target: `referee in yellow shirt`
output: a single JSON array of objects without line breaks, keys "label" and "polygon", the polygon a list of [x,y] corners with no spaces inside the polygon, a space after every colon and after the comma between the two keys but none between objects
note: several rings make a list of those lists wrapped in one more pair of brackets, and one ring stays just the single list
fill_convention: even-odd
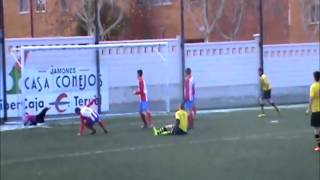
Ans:
[{"label": "referee in yellow shirt", "polygon": [[311,110],[311,125],[314,129],[315,137],[317,145],[316,146],[314,149],[315,151],[320,152],[320,72],[318,71],[317,71],[313,73],[313,74],[315,82],[311,85],[310,90],[310,95],[309,106],[307,112],[308,114]]},{"label": "referee in yellow shirt", "polygon": [[262,95],[259,99],[261,108],[261,114],[258,115],[258,117],[265,117],[266,115],[264,109],[265,102],[266,102],[274,107],[274,108],[279,114],[280,110],[279,109],[272,100],[271,97],[271,86],[267,77],[262,68],[259,68],[258,71],[260,77],[260,81],[262,90]]},{"label": "referee in yellow shirt", "polygon": [[175,116],[176,122],[175,124],[167,125],[165,127],[161,127],[158,131],[154,126],[153,128],[153,132],[155,136],[160,135],[186,135],[188,130],[188,113],[189,112],[185,111],[184,103],[183,102],[180,106],[179,110],[176,112]]}]

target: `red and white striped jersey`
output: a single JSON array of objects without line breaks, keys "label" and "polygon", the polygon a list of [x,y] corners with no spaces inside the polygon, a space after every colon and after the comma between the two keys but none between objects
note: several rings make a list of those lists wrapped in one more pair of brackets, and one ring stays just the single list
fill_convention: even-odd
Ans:
[{"label": "red and white striped jersey", "polygon": [[135,93],[135,94],[140,96],[140,101],[148,101],[147,92],[147,88],[145,80],[144,81],[143,77],[140,77],[139,80],[138,88]]},{"label": "red and white striped jersey", "polygon": [[185,99],[186,101],[190,101],[194,100],[195,92],[195,84],[193,76],[189,75],[191,76],[187,76],[185,80]]},{"label": "red and white striped jersey", "polygon": [[89,107],[85,106],[86,107],[82,107],[80,113],[80,117],[87,120],[91,120],[93,121],[98,117],[98,113],[96,111]]},{"label": "red and white striped jersey", "polygon": [[84,131],[85,125],[87,122],[92,121],[98,116],[98,113],[91,108],[89,107],[93,105],[94,101],[95,100],[91,100],[86,106],[82,107],[81,106],[80,115],[80,134],[82,135]]}]

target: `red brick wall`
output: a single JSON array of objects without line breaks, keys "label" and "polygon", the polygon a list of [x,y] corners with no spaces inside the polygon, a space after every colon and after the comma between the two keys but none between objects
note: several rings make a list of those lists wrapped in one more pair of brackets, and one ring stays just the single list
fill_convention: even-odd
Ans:
[{"label": "red brick wall", "polygon": [[288,43],[289,41],[289,29],[288,18],[289,20],[288,13],[289,4],[288,0],[267,0],[269,1],[265,1],[264,7],[264,28],[265,43],[269,44],[272,43]]},{"label": "red brick wall", "polygon": [[146,20],[146,16],[144,16],[144,10],[139,8],[135,2],[134,4],[135,1],[130,2],[132,3],[127,3],[129,2],[125,0],[119,0],[118,2],[120,6],[124,9],[126,14],[124,26],[121,31],[120,35],[118,37],[114,37],[113,39],[118,40],[125,40],[129,39],[133,40],[138,39],[145,39],[148,35],[147,31],[145,31]]},{"label": "red brick wall", "polygon": [[[33,9],[34,35],[35,37],[52,36],[72,36],[78,34],[76,17],[75,13],[78,9],[77,0],[68,0],[70,8],[67,12],[62,9],[60,0],[47,0],[47,9],[45,13],[36,13],[36,2],[37,1],[33,0]],[[19,0],[8,0],[4,1],[5,11],[5,21],[6,37],[9,38],[13,37],[17,38],[24,37],[31,37],[31,26],[30,13],[21,14],[19,10]]]},{"label": "red brick wall", "polygon": [[10,38],[11,37],[30,37],[30,25],[29,27],[30,18],[29,13],[24,14],[20,14],[19,9],[19,0],[7,0],[5,1],[4,2],[4,12],[5,36]]},{"label": "red brick wall", "polygon": [[[264,27],[265,43],[273,43],[288,42],[289,37],[288,28],[288,0],[284,0],[280,1],[276,0],[264,1]],[[164,6],[152,7],[147,15],[148,17],[148,25],[152,32],[151,37],[154,38],[162,38],[161,29],[165,28],[165,38],[173,38],[180,34],[179,0],[174,0],[172,6]],[[237,38],[234,40],[244,40],[253,39],[252,35],[259,32],[259,6],[258,1],[252,0],[247,0],[244,17]],[[202,35],[193,21],[186,7],[185,9],[185,27],[186,37],[189,39],[202,39]],[[230,28],[230,24],[231,18],[229,14],[234,8],[235,0],[226,1],[224,12],[221,19],[218,21],[220,28],[227,32]],[[225,41],[226,39],[221,36],[215,29],[211,34],[210,41]],[[197,14],[197,19],[200,20],[202,15],[201,8],[195,9],[194,14]],[[210,3],[214,4],[218,2],[217,0],[209,0]],[[216,10],[210,8],[210,12]],[[225,20],[229,18],[229,21]]]},{"label": "red brick wall", "polygon": [[290,32],[289,34],[290,42],[294,43],[309,42],[318,42],[320,41],[319,37],[320,39],[319,31],[315,31],[316,26],[319,26],[319,24],[306,24],[306,30],[304,26],[304,19],[302,15],[303,13],[300,2],[295,0],[288,0],[290,1],[291,13],[290,12],[291,20],[291,25],[289,26]]},{"label": "red brick wall", "polygon": [[[66,11],[62,8],[60,0],[47,0],[47,11],[44,13],[36,13],[34,10],[34,27],[35,37],[52,36],[74,36],[78,34],[77,29],[78,25],[77,22],[77,18],[75,14],[78,10],[79,6],[76,6],[79,4],[74,1],[67,1],[70,3],[69,6],[69,11]],[[34,7],[35,9],[35,5],[34,3]]]}]

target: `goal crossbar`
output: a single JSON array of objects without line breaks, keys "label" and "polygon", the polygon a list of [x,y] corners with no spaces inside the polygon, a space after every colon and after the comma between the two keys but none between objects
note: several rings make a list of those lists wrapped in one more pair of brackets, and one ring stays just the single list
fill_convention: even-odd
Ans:
[{"label": "goal crossbar", "polygon": [[94,49],[113,48],[129,47],[146,46],[161,46],[168,45],[168,42],[161,42],[153,43],[147,42],[149,43],[128,43],[122,44],[96,44],[78,45],[55,45],[37,46],[23,46],[19,48],[14,48],[11,50],[20,50],[21,52],[31,50],[29,51],[42,50],[57,50],[62,49],[60,50],[69,49]]}]

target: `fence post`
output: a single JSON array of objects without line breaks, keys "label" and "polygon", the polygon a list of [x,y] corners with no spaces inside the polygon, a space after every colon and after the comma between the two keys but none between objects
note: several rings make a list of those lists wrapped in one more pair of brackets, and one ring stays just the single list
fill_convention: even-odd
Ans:
[{"label": "fence post", "polygon": [[[255,43],[259,49],[258,53],[257,54],[257,58],[259,61],[259,68],[264,68],[263,61],[263,48],[261,48],[260,34],[255,34],[253,35]],[[258,95],[260,95],[261,91],[261,83],[259,79],[258,77],[258,80]],[[258,73],[258,69],[254,70],[257,72],[255,73]],[[257,78],[258,76],[257,74]]]},{"label": "fence post", "polygon": [[[97,98],[95,99],[99,100],[96,102],[98,106],[98,113],[101,113],[102,98],[101,93],[101,85],[100,87],[101,79],[100,60],[100,53],[99,55],[100,50],[98,49],[97,48],[95,53],[96,59],[96,68],[97,86]],[[98,0],[96,0],[94,1],[95,13],[95,21],[94,19],[95,27],[95,44],[99,44],[100,40],[100,34],[98,22],[98,18],[100,18],[99,14],[98,13]]]},{"label": "fence post", "polygon": [[184,47],[183,49],[181,48],[182,44],[182,40],[180,35],[179,34],[176,38],[177,52],[176,61],[178,62],[179,68],[177,72],[177,76],[181,79],[179,85],[179,91],[182,99],[179,98],[178,100],[180,104],[183,100],[184,102],[184,77],[185,61],[184,53],[181,52],[184,52]]},{"label": "fence post", "polygon": [[264,66],[263,51],[263,42],[261,40],[261,35],[259,34],[255,34],[253,35],[254,39],[258,45],[259,49],[259,62],[260,68],[262,68],[263,70]]},{"label": "fence post", "polygon": [[185,93],[184,90],[185,82],[184,78],[185,62],[185,37],[184,20],[184,0],[180,0],[180,29],[181,33],[180,42],[181,54],[182,70],[182,100],[184,100]]},{"label": "fence post", "polygon": [[1,98],[3,98],[2,107],[4,111],[3,110],[3,120],[0,116],[0,120],[1,118],[0,124],[1,124],[8,120],[7,119],[8,117],[6,105],[7,103],[6,84],[6,70],[5,51],[5,36],[4,17],[4,13],[3,0],[0,0],[0,39],[1,43],[0,41],[0,56],[2,60],[0,63],[1,63],[2,70],[1,68],[2,74],[2,78],[4,79],[1,79],[2,83],[2,89],[0,89],[2,92],[3,97],[0,97]]}]

